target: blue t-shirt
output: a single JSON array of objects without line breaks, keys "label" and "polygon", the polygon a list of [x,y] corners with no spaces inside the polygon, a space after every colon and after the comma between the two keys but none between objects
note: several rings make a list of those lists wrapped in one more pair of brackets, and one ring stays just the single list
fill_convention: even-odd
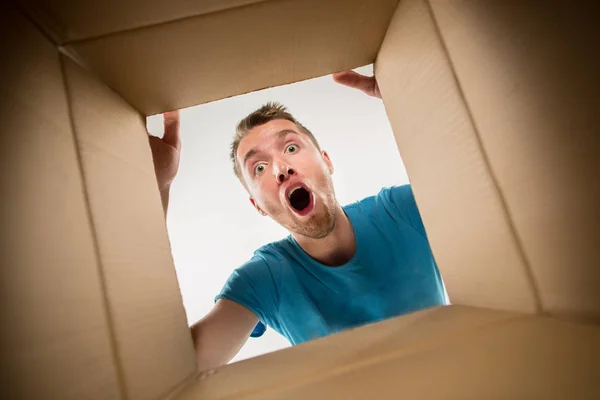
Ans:
[{"label": "blue t-shirt", "polygon": [[247,263],[234,271],[215,300],[226,298],[244,306],[256,314],[260,321],[251,336],[261,336],[267,324],[287,338],[293,345],[350,328],[431,307],[445,304],[445,292],[410,185],[382,189],[377,195],[343,207],[354,229],[356,241],[356,252],[352,259],[344,265],[335,267],[326,266],[312,259],[291,236],[259,248]]}]

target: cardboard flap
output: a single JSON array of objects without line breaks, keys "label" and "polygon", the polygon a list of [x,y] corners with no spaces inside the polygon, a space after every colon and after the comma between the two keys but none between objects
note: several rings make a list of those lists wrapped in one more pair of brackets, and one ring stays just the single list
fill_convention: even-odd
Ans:
[{"label": "cardboard flap", "polygon": [[514,227],[506,212],[506,207],[489,167],[476,126],[465,103],[428,5],[425,0],[406,0],[401,2],[388,31],[376,64],[376,73],[386,109],[421,213],[434,254],[453,304],[469,305],[534,313],[539,307],[529,276],[523,251],[515,237]]},{"label": "cardboard flap", "polygon": [[376,362],[360,368],[347,368],[341,373],[324,376],[301,385],[288,388],[282,387],[267,391],[236,398],[247,400],[269,400],[281,399],[298,400],[323,398],[362,399],[375,396],[379,399],[394,400],[401,398],[416,399],[480,399],[490,398],[511,399],[594,399],[600,391],[600,331],[598,327],[570,324],[550,319],[532,317],[522,319],[510,320],[472,330],[447,341],[395,357],[395,349],[387,347],[387,353]]},{"label": "cardboard flap", "polygon": [[178,399],[273,399],[342,398],[361,399],[375,396],[379,399],[420,398],[430,399],[449,398],[565,398],[571,395],[577,398],[586,398],[598,389],[600,345],[600,328],[560,322],[545,318],[466,307],[448,306],[426,310],[316,340],[274,353],[205,372],[182,392]]},{"label": "cardboard flap", "polygon": [[58,44],[62,44],[97,37],[110,35],[120,32],[134,30],[145,27],[212,13],[221,12],[233,8],[239,7],[267,0],[172,0],[102,0],[83,1],[75,0],[17,0],[39,24],[45,27],[56,39]]},{"label": "cardboard flap", "polygon": [[73,62],[63,57],[64,68],[77,146],[80,157],[98,251],[100,267],[105,287],[107,306],[116,343],[117,357],[123,376],[126,394],[132,399],[153,399],[166,394],[194,373],[196,369],[193,347],[174,268],[145,126],[142,116],[107,87],[94,79]]},{"label": "cardboard flap", "polygon": [[351,370],[365,370],[387,358],[396,358],[418,351],[435,343],[443,342],[467,332],[515,318],[521,318],[520,314],[505,312],[496,312],[468,307],[453,306],[433,308],[346,331],[255,358],[228,365],[217,369],[203,372],[196,381],[187,386],[180,399],[200,398],[204,399],[233,398],[239,399],[269,397],[273,391],[296,388],[317,381],[326,380]]},{"label": "cardboard flap", "polygon": [[375,2],[365,2],[361,0],[281,0],[256,3],[248,6],[152,26],[98,38],[81,41],[68,45],[66,51],[72,53],[134,107],[144,114],[149,115],[173,109],[187,107],[268,87],[286,84],[373,62],[398,0],[379,0]]},{"label": "cardboard flap", "polygon": [[0,399],[122,399],[122,391],[107,314],[102,282],[82,178],[72,130],[58,52],[25,17],[2,1],[0,5],[0,50],[5,58],[0,67],[0,181],[2,205],[0,211],[0,316],[3,325],[0,335]]},{"label": "cardboard flap", "polygon": [[594,17],[595,3],[570,4],[559,2],[545,5],[542,11],[536,3],[446,1],[407,0],[400,4],[378,57],[376,72],[389,116],[440,268],[453,303],[526,311],[545,312],[564,317],[600,321],[600,270],[598,200],[600,196],[600,124],[596,115],[600,105],[600,59],[591,49],[597,47],[600,31]]},{"label": "cardboard flap", "polygon": [[[600,28],[596,18],[600,11],[598,2],[550,2],[542,6],[534,2],[457,1],[431,1],[432,8],[466,102],[477,130],[493,176],[505,203],[506,214],[512,222],[515,237],[524,251],[531,278],[543,311],[554,315],[600,322],[600,120],[597,115],[600,108]],[[472,212],[468,220],[480,219],[481,215]],[[505,290],[505,297],[514,293]]]}]

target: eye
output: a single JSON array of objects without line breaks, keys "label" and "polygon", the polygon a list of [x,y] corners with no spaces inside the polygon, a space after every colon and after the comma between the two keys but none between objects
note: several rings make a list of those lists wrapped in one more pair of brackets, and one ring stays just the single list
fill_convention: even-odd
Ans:
[{"label": "eye", "polygon": [[263,172],[266,168],[266,164],[265,163],[261,163],[257,165],[256,166],[254,170],[255,175],[257,175]]},{"label": "eye", "polygon": [[298,146],[295,144],[291,144],[286,148],[285,152],[288,153],[294,153],[298,151]]}]

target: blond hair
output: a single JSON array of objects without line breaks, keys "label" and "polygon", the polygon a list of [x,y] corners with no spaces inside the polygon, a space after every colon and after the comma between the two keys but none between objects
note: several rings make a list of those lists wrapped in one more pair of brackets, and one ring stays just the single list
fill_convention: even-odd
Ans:
[{"label": "blond hair", "polygon": [[236,159],[236,154],[241,140],[247,135],[249,131],[256,127],[264,124],[273,120],[281,119],[290,121],[297,125],[299,131],[308,136],[320,152],[320,147],[316,139],[312,133],[292,116],[288,111],[286,107],[279,103],[275,102],[269,102],[253,112],[239,122],[236,128],[236,132],[232,143],[230,157],[233,164],[235,175],[243,182],[238,163]]}]

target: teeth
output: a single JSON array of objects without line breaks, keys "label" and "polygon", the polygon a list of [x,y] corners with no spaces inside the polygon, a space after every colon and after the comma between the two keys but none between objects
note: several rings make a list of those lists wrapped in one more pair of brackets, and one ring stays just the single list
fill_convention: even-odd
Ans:
[{"label": "teeth", "polygon": [[291,198],[292,194],[297,190],[303,187],[300,186],[298,186],[294,188],[288,193],[288,199]]}]

